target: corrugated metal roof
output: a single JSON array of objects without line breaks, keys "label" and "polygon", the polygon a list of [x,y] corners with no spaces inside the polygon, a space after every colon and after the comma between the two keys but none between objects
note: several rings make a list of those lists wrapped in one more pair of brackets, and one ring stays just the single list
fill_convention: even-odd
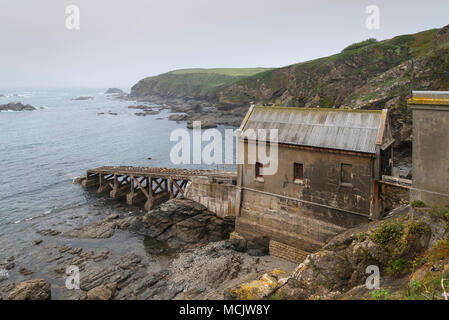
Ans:
[{"label": "corrugated metal roof", "polygon": [[257,129],[278,129],[278,142],[287,144],[352,151],[368,153],[375,153],[376,147],[376,141],[381,123],[386,120],[382,115],[382,111],[323,109],[314,108],[314,109],[282,107],[264,107],[256,106],[253,109],[242,129],[244,131],[248,129],[254,129],[257,134]]}]

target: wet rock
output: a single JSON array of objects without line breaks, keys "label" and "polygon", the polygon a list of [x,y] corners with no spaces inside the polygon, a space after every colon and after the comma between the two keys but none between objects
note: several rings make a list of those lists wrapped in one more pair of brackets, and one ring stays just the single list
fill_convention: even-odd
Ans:
[{"label": "wet rock", "polygon": [[134,105],[132,106],[128,106],[128,109],[138,109],[146,111],[151,111],[152,109],[152,107],[147,105]]},{"label": "wet rock", "polygon": [[60,234],[61,232],[56,230],[50,229],[45,229],[37,231],[38,234],[51,236],[55,236]]},{"label": "wet rock", "polygon": [[42,243],[44,241],[42,239],[38,239],[34,241],[34,245],[38,245]]},{"label": "wet rock", "polygon": [[11,270],[15,268],[15,263],[13,262],[11,262],[9,263],[4,266],[5,271],[6,270]]},{"label": "wet rock", "polygon": [[203,120],[197,119],[199,120],[195,120],[191,119],[193,120],[189,120],[187,124],[187,128],[192,129],[193,129],[193,121],[201,121],[201,128],[204,129],[211,128],[215,128],[217,127],[217,123],[213,120]]},{"label": "wet rock", "polygon": [[73,229],[73,230],[69,231],[64,234],[65,237],[81,238],[100,239],[109,238],[115,234],[115,230],[117,226],[117,220],[119,216],[116,214],[111,214],[106,218],[89,225]]},{"label": "wet rock", "polygon": [[231,239],[226,241],[226,246],[229,248],[239,252],[247,252],[251,256],[261,256],[268,255],[269,251],[269,237],[256,237],[250,240],[244,239]]},{"label": "wet rock", "polygon": [[158,110],[147,110],[149,111],[139,112],[135,113],[136,116],[140,116],[155,115],[160,113],[160,111]]},{"label": "wet rock", "polygon": [[132,217],[128,217],[121,219],[117,220],[117,227],[122,230],[127,230],[136,220],[137,222],[137,217],[131,216]]},{"label": "wet rock", "polygon": [[178,294],[184,291],[184,284],[183,282],[175,284],[169,286],[163,290],[162,290],[154,295],[153,296],[154,299],[167,300],[171,300],[175,298]]},{"label": "wet rock", "polygon": [[8,274],[7,270],[3,269],[0,269],[0,282],[7,280],[9,278],[9,274]]},{"label": "wet rock", "polygon": [[58,266],[54,268],[54,271],[59,274],[63,274],[65,273],[67,268],[64,266]]},{"label": "wet rock", "polygon": [[109,251],[106,251],[102,252],[98,254],[90,256],[91,259],[95,262],[97,262],[107,259],[109,254]]},{"label": "wet rock", "polygon": [[126,93],[122,90],[118,88],[108,88],[105,93],[106,94],[120,94],[122,95]]},{"label": "wet rock", "polygon": [[60,247],[59,252],[62,253],[63,253],[71,249],[72,248],[66,245],[64,245]]},{"label": "wet rock", "polygon": [[19,102],[10,102],[12,103],[4,104],[0,105],[0,112],[3,111],[31,111],[36,110],[36,108],[28,104],[25,105]]},{"label": "wet rock", "polygon": [[183,121],[187,120],[188,116],[187,114],[173,114],[169,116],[169,120],[176,121]]},{"label": "wet rock", "polygon": [[173,248],[177,248],[192,244],[197,244],[203,242],[217,241],[228,238],[234,227],[233,222],[219,218],[207,211],[206,207],[193,201],[184,199],[173,199],[152,210],[139,220],[132,224],[131,228],[137,232],[144,235],[166,243]]},{"label": "wet rock", "polygon": [[117,294],[116,299],[149,299],[153,297],[160,290],[167,287],[167,282],[165,279],[168,275],[168,271],[164,270],[159,272],[149,274],[146,272],[142,274],[134,273],[131,277],[117,287],[121,289]]},{"label": "wet rock", "polygon": [[23,275],[30,275],[34,273],[34,272],[26,268],[22,267],[19,269],[19,273],[21,273]]},{"label": "wet rock", "polygon": [[107,283],[109,284],[99,286],[92,289],[87,292],[87,299],[90,300],[112,300],[116,291],[117,287],[117,283],[113,282],[111,283]]},{"label": "wet rock", "polygon": [[120,262],[119,267],[123,269],[129,269],[134,266],[135,266],[141,262],[142,258],[139,256],[133,253],[127,255],[122,257]]},{"label": "wet rock", "polygon": [[95,98],[92,96],[80,96],[78,97],[73,98],[70,100],[82,101],[87,100],[91,100]]},{"label": "wet rock", "polygon": [[15,287],[16,286],[14,282],[10,282],[8,283],[7,283],[1,287],[0,286],[0,291],[6,293],[7,293],[13,290]]},{"label": "wet rock", "polygon": [[188,290],[184,292],[183,291],[181,295],[177,297],[177,299],[179,298],[182,300],[194,300],[196,297],[204,292],[204,290],[202,290],[194,288],[195,289],[192,289]]},{"label": "wet rock", "polygon": [[80,289],[85,291],[89,291],[94,288],[99,286],[109,284],[107,283],[115,282],[120,285],[121,283],[125,281],[132,276],[133,272],[132,270],[124,270],[115,265],[106,266],[98,265],[99,264],[92,265],[92,264],[85,268],[87,272],[83,272],[81,275],[80,284]]},{"label": "wet rock", "polygon": [[51,286],[46,280],[40,279],[36,279],[34,280],[30,280],[22,282],[15,287],[13,291],[9,293],[8,298],[10,300],[46,300],[50,299],[51,295]]},{"label": "wet rock", "polygon": [[82,290],[72,290],[72,292],[69,296],[69,299],[72,300],[86,300],[88,299],[87,294],[88,293]]}]

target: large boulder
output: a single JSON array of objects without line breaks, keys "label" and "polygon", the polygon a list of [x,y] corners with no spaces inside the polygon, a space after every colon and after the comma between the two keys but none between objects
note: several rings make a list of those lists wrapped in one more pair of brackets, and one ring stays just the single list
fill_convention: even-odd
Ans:
[{"label": "large boulder", "polygon": [[117,287],[117,283],[113,282],[108,284],[99,286],[92,289],[87,292],[87,296],[88,300],[112,300],[116,291]]},{"label": "large boulder", "polygon": [[36,110],[36,108],[28,104],[25,105],[19,102],[11,102],[11,103],[0,105],[0,111],[31,111]]},{"label": "large boulder", "polygon": [[51,298],[51,285],[46,280],[40,279],[36,279],[34,280],[30,280],[22,282],[14,288],[12,292],[9,293],[8,298],[10,300],[47,300]]},{"label": "large boulder", "polygon": [[261,237],[255,237],[251,239],[240,239],[236,238],[232,239],[226,241],[226,246],[229,248],[234,250],[238,252],[247,252],[251,256],[263,256],[269,254],[269,238],[265,236]]},{"label": "large boulder", "polygon": [[178,248],[183,246],[222,240],[229,238],[230,233],[234,230],[234,221],[220,218],[208,211],[206,207],[191,200],[183,199],[173,199],[152,210],[140,219],[138,219],[131,225],[131,229],[139,233],[149,237],[166,243],[173,248]]},{"label": "large boulder", "polygon": [[104,93],[107,94],[124,94],[126,93],[122,90],[118,88],[108,88],[106,92]]},{"label": "large boulder", "polygon": [[224,295],[225,299],[232,300],[260,300],[268,298],[271,295],[288,280],[288,273],[283,270],[279,269],[275,269],[269,273],[262,275],[259,279],[244,283],[236,287],[231,288],[225,291]]}]

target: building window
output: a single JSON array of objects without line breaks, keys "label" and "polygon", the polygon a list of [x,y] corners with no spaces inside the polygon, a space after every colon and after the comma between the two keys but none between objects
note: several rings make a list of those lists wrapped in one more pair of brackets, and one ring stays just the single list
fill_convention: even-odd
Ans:
[{"label": "building window", "polygon": [[294,163],[294,180],[303,180],[303,164],[298,163]]},{"label": "building window", "polygon": [[341,164],[341,182],[342,184],[351,185],[352,183],[352,165],[348,164]]},{"label": "building window", "polygon": [[255,174],[256,178],[262,178],[263,176],[262,172],[263,164],[258,162],[256,162],[255,167]]}]

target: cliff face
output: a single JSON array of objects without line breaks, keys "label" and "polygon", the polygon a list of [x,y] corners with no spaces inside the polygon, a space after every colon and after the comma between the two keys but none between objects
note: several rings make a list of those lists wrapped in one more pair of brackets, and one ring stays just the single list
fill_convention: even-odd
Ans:
[{"label": "cliff face", "polygon": [[270,69],[259,68],[237,69],[227,68],[229,69],[189,69],[177,70],[156,76],[143,79],[131,88],[131,96],[137,98],[150,98],[154,97],[159,98],[185,98],[212,101],[216,100],[216,92],[225,86],[245,77]]},{"label": "cliff face", "polygon": [[[397,145],[411,141],[411,114],[406,105],[406,99],[410,97],[412,90],[449,90],[449,25],[441,29],[430,30],[411,35],[405,35],[378,42],[372,39],[351,45],[338,54],[331,56],[275,69],[200,69],[180,70],[154,77],[143,79],[132,88],[131,95],[138,98],[155,96],[160,97],[205,100],[215,103],[221,108],[229,111],[248,107],[250,103],[303,107],[343,107],[377,109],[389,108],[393,132]],[[240,73],[236,70],[247,70]]]},{"label": "cliff face", "polygon": [[338,54],[332,56],[269,71],[240,80],[218,92],[219,103],[235,105],[247,104],[251,101],[256,103],[303,107],[342,107],[376,109],[389,108],[392,119],[393,133],[398,143],[409,141],[411,133],[411,119],[410,112],[406,107],[406,99],[410,97],[412,90],[449,90],[449,54],[448,50],[449,26],[441,29],[430,30],[411,35],[398,36],[392,39],[379,42],[373,39],[351,45]]}]

